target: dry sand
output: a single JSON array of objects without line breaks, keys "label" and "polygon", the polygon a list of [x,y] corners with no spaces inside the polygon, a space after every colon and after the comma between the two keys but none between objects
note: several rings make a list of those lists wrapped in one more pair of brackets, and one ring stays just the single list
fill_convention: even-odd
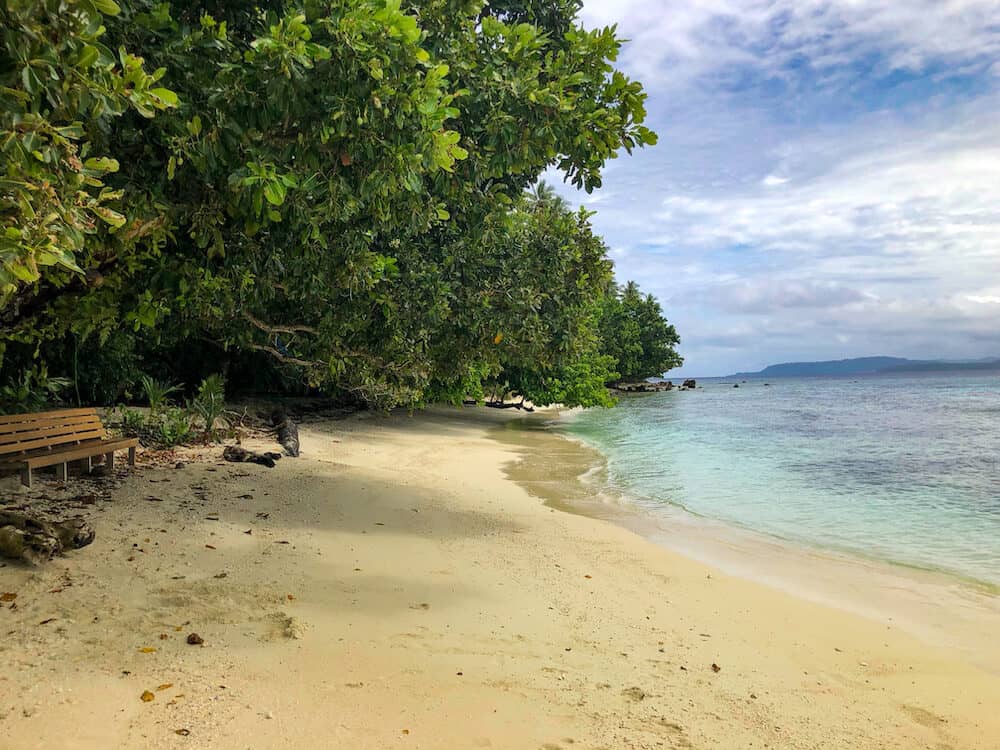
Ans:
[{"label": "dry sand", "polygon": [[[504,475],[504,465],[519,457],[515,448],[490,438],[490,423],[513,417],[470,412],[352,419],[302,428],[303,457],[282,459],[276,468],[221,463],[221,447],[180,469],[142,465],[105,499],[82,507],[97,529],[95,544],[39,568],[0,567],[0,590],[17,596],[0,607],[0,748],[546,748],[930,748],[1000,748],[1000,676],[974,665],[963,651],[921,640],[893,626],[734,577],[655,545],[619,525],[554,510]],[[4,479],[2,495],[22,503],[41,493],[56,499],[81,493],[84,483],[22,494]],[[192,631],[204,638],[202,646],[185,643]]]}]

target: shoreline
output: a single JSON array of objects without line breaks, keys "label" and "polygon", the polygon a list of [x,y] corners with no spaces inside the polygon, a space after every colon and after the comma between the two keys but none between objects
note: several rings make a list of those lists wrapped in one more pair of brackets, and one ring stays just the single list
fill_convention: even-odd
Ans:
[{"label": "shoreline", "polygon": [[560,430],[564,417],[556,412],[537,418],[521,417],[521,434],[514,438],[510,430],[494,431],[494,438],[522,449],[520,461],[505,468],[507,475],[552,508],[620,525],[648,541],[730,575],[767,586],[814,603],[835,607],[879,622],[892,623],[930,643],[955,649],[976,665],[1000,676],[1000,653],[992,653],[993,633],[1000,631],[1000,599],[995,586],[945,570],[932,570],[785,539],[693,513],[679,506],[643,504],[622,494],[610,498],[594,476],[605,473],[609,459],[597,446]]},{"label": "shoreline", "polygon": [[[991,750],[1000,736],[1000,679],[942,646],[930,646],[900,629],[741,579],[649,542],[627,528],[549,507],[504,474],[523,453],[495,439],[510,415],[435,409],[417,416],[367,416],[301,426],[302,458],[281,460],[274,469],[221,462],[221,445],[193,451],[181,469],[140,456],[140,471],[120,473],[119,485],[89,503],[78,500],[85,487],[44,482],[33,493],[5,491],[4,496],[86,514],[98,533],[92,545],[41,567],[0,567],[0,588],[17,596],[1,610],[0,748],[267,748],[271,747],[597,749],[613,748],[848,747],[864,750],[923,747]],[[204,644],[187,645],[188,632],[198,633]]]}]

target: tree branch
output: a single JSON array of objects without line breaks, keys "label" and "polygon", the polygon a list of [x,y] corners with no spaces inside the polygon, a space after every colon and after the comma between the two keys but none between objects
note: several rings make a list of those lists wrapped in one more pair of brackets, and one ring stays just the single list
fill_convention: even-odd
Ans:
[{"label": "tree branch", "polygon": [[251,343],[246,346],[252,350],[261,351],[270,354],[281,361],[285,363],[293,364],[304,367],[312,367],[323,366],[324,362],[305,360],[284,355],[274,347]]},{"label": "tree branch", "polygon": [[299,325],[276,326],[267,324],[253,316],[248,312],[244,311],[242,314],[249,322],[262,331],[269,333],[307,333],[314,334],[318,333],[317,329],[309,326]]}]

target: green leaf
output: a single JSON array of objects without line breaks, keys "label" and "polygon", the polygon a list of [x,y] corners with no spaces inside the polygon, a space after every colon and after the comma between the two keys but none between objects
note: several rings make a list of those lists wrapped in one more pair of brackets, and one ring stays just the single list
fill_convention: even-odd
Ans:
[{"label": "green leaf", "polygon": [[113,227],[122,227],[126,222],[126,218],[121,214],[105,206],[92,207],[93,212],[108,224]]},{"label": "green leaf", "polygon": [[172,91],[165,88],[154,88],[149,91],[149,94],[160,100],[169,107],[176,107],[179,103],[179,97]]},{"label": "green leaf", "polygon": [[113,0],[92,0],[95,7],[103,14],[111,16],[117,16],[120,12],[120,6]]},{"label": "green leaf", "polygon": [[286,191],[285,185],[279,180],[275,180],[266,184],[264,188],[264,197],[271,205],[279,206],[283,204],[285,199]]},{"label": "green leaf", "polygon": [[102,173],[117,172],[119,169],[119,162],[115,159],[107,157],[96,157],[87,159],[84,163],[86,169]]},{"label": "green leaf", "polygon": [[99,51],[95,46],[85,44],[77,61],[77,67],[84,70],[92,66],[94,62],[96,62],[99,57]]}]

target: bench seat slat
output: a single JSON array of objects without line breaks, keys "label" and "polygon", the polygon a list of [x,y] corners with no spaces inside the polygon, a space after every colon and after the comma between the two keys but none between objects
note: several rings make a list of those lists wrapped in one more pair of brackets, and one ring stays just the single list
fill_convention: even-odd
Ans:
[{"label": "bench seat slat", "polygon": [[124,449],[137,447],[140,441],[136,438],[123,438],[87,442],[77,446],[68,446],[32,456],[2,462],[5,467],[16,467],[39,468],[54,465]]},{"label": "bench seat slat", "polygon": [[[56,447],[47,447],[31,449],[22,453],[15,453],[4,455],[0,455],[0,467],[6,467],[19,465],[23,466],[26,460],[39,456],[47,456],[59,451],[92,446],[99,446],[107,442],[105,439],[91,438],[77,443]],[[95,455],[99,455],[101,451],[95,451]]]},{"label": "bench seat slat", "polygon": [[78,443],[87,440],[103,439],[106,435],[103,427],[97,428],[89,427],[85,430],[72,432],[71,433],[28,440],[10,445],[0,446],[0,454],[17,456],[15,455],[32,449],[50,447],[54,449],[60,446],[72,447]]},{"label": "bench seat slat", "polygon": [[28,466],[32,468],[42,467],[87,457],[135,447],[139,445],[139,438],[122,438],[105,440],[85,446],[69,447],[65,449],[54,450],[52,454],[46,456],[40,455],[27,460]]}]

